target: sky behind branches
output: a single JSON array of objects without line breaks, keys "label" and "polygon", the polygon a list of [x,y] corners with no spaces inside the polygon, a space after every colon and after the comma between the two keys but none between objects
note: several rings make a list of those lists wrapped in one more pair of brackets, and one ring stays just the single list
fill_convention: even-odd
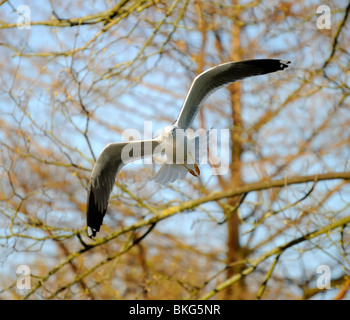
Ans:
[{"label": "sky behind branches", "polygon": [[[21,156],[11,156],[8,148],[1,146],[2,187],[5,195],[11,192],[5,173],[12,165],[23,173],[23,179],[30,182],[32,189],[43,202],[32,203],[27,210],[64,234],[85,227],[85,215],[82,205],[86,198],[86,180],[94,162],[107,143],[120,141],[123,130],[134,128],[142,132],[144,121],[152,121],[155,131],[175,120],[192,81],[198,73],[198,54],[204,37],[198,30],[195,10],[190,5],[184,19],[180,19],[186,1],[174,1],[132,14],[103,33],[85,49],[69,54],[71,50],[83,47],[101,30],[101,23],[68,27],[31,26],[29,30],[14,28],[0,29],[0,65],[4,71],[0,76],[0,105],[1,119],[11,130],[0,130],[0,138],[6,142],[10,133],[14,146],[57,163],[72,163],[80,168],[48,165],[46,173],[54,178],[45,187],[43,174],[32,170]],[[349,97],[341,98],[349,84],[349,59],[348,42],[349,24],[345,25],[339,37],[343,51],[338,51],[325,70],[331,82],[321,75],[313,76],[322,68],[332,49],[334,33],[344,15],[345,1],[329,1],[332,12],[332,27],[330,31],[316,29],[318,1],[307,2],[308,10],[300,14],[297,7],[304,8],[304,3],[295,4],[288,17],[276,9],[279,5],[274,1],[263,1],[253,10],[246,10],[242,17],[246,23],[241,35],[242,53],[245,59],[262,58],[279,58],[291,60],[292,64],[288,71],[245,80],[242,84],[242,115],[246,130],[246,148],[242,157],[244,182],[251,183],[269,177],[280,179],[286,176],[316,174],[335,171],[348,171],[350,155],[349,145],[345,143],[349,136]],[[326,214],[298,226],[297,222],[306,206],[313,206],[318,196],[308,198],[299,205],[288,207],[312,188],[312,182],[301,186],[291,187],[280,193],[279,201],[270,204],[273,192],[249,194],[240,210],[240,216],[244,223],[241,229],[241,244],[252,248],[258,245],[284,225],[295,224],[295,228],[282,233],[253,252],[256,256],[333,219],[348,215],[349,186],[344,186],[339,193],[335,192],[322,206]],[[227,236],[225,224],[217,224],[223,220],[221,207],[212,201],[191,212],[180,213],[157,225],[158,232],[182,239],[190,246],[218,252],[219,261],[214,270],[224,266]],[[154,173],[152,168],[134,164],[126,167],[118,179],[137,196],[160,206],[202,196],[202,189],[193,189],[193,181],[180,181],[163,189],[153,182],[146,182]],[[0,6],[0,21],[15,24],[19,15],[12,10],[23,4],[31,8],[31,21],[54,20],[52,10],[61,19],[82,17],[111,9],[109,1],[46,1],[11,1]],[[14,265],[42,260],[46,268],[53,267],[57,261],[57,240],[40,241],[10,237],[2,240],[0,272],[15,280]],[[302,277],[306,263],[310,274],[317,264],[339,259],[339,246],[334,244],[340,239],[336,233],[327,244],[330,248],[304,253],[304,243],[282,255],[286,257],[276,269],[276,275],[297,279]],[[221,37],[225,59],[230,57],[230,30],[234,22],[218,13],[210,20],[210,12],[203,12],[218,33],[208,32],[204,69],[223,62],[216,50],[216,37]],[[229,90],[221,89],[212,95],[203,107],[205,128],[230,128]],[[120,198],[133,209],[132,214],[122,214],[116,209],[104,219],[109,231],[117,229],[119,225],[130,225],[148,215],[146,208],[138,207],[126,193],[115,186],[113,193],[114,208],[118,208]],[[208,190],[216,191],[217,183],[208,166],[201,168],[201,180]],[[284,102],[287,106],[257,132],[255,126],[267,112],[278,110]],[[337,187],[340,181],[329,181],[314,187],[322,195]],[[275,220],[268,220],[266,224],[255,224],[268,210],[281,212]],[[45,237],[45,230],[24,230],[27,237]],[[276,170],[300,151],[300,155],[284,169]],[[12,214],[14,209],[6,203],[0,205],[5,213]],[[163,24],[164,12],[176,4],[175,8]],[[8,221],[3,220],[3,235],[9,236]],[[302,84],[303,88],[297,99],[289,99]],[[28,190],[18,187],[17,191],[24,197],[28,195]],[[40,275],[42,267],[35,264],[33,272]],[[218,10],[229,7],[230,2],[224,1]],[[193,127],[198,128],[202,125],[198,116]],[[303,149],[303,143],[312,137],[312,142]],[[257,207],[260,215],[250,216]],[[331,120],[319,131],[328,116]],[[70,248],[79,248],[75,241]],[[92,116],[87,121],[86,110]],[[222,179],[229,180],[229,174]]]}]

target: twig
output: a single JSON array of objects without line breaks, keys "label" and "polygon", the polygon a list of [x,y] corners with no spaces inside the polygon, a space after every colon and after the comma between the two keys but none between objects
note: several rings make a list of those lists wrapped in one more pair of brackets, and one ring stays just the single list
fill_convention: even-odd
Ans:
[{"label": "twig", "polygon": [[[79,256],[83,253],[95,247],[97,247],[109,242],[128,232],[133,231],[145,226],[151,225],[170,217],[179,212],[195,208],[201,204],[243,194],[248,192],[280,187],[285,187],[289,185],[304,183],[314,181],[317,176],[317,181],[339,179],[350,180],[350,172],[340,172],[338,173],[330,173],[317,175],[292,177],[273,181],[261,181],[236,188],[210,194],[204,197],[184,202],[178,205],[165,209],[147,220],[142,220],[124,228],[112,233],[106,237],[96,241],[89,247],[73,253],[47,273],[22,299],[27,299],[50,278],[50,276],[56,273],[64,266],[72,260]],[[254,268],[253,265],[245,269],[239,274],[229,279],[221,285],[225,288],[253,271],[260,262],[258,259]],[[315,232],[290,242],[290,246],[302,241],[313,237],[320,234],[316,231]],[[260,259],[264,260],[268,257],[274,254],[278,254],[282,250],[284,245],[273,250],[273,252],[265,255]],[[350,222],[350,216],[340,220],[338,227]],[[328,227],[328,231],[336,227],[337,222],[320,229],[320,232]],[[209,297],[216,294],[214,291]],[[289,244],[288,242],[285,246]]]},{"label": "twig", "polygon": [[281,253],[277,255],[276,256],[274,260],[272,265],[266,275],[266,277],[262,284],[261,285],[258,291],[258,293],[256,299],[259,300],[260,300],[262,296],[265,291],[267,284],[267,283],[271,277],[274,270],[277,264],[279,258],[281,254]]},{"label": "twig", "polygon": [[350,216],[348,216],[313,232],[309,233],[275,248],[264,254],[259,258],[253,261],[251,261],[249,266],[239,273],[231,277],[219,285],[213,290],[205,294],[201,299],[206,300],[212,297],[221,291],[225,289],[235,283],[239,281],[251,273],[264,261],[268,258],[275,255],[280,255],[284,252],[289,248],[295,245],[323,234],[327,234],[331,230],[338,228],[349,223],[350,223]]}]

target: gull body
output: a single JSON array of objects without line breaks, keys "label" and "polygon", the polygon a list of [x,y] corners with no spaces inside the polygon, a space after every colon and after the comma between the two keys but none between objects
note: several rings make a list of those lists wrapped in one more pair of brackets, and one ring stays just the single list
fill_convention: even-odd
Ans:
[{"label": "gull body", "polygon": [[200,172],[197,165],[199,148],[198,143],[198,137],[191,137],[185,132],[191,125],[203,102],[209,95],[219,88],[230,83],[249,77],[271,73],[287,68],[290,61],[274,59],[257,59],[234,62],[228,62],[211,68],[197,76],[193,82],[183,104],[179,115],[173,125],[166,126],[160,135],[153,139],[121,142],[108,144],[102,152],[96,162],[92,171],[89,186],[87,206],[87,231],[89,237],[93,237],[100,230],[107,208],[110,195],[115,182],[116,175],[125,164],[148,156],[156,156],[165,153],[165,160],[160,169],[152,179],[163,184],[185,177],[188,172],[194,176],[198,176]]}]

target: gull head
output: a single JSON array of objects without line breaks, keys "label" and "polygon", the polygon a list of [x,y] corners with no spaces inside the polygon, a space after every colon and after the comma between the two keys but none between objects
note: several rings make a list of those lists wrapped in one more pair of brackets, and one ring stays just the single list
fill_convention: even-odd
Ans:
[{"label": "gull head", "polygon": [[[177,164],[182,164],[186,162],[188,153],[192,150],[192,144],[194,144],[194,140],[187,136],[187,132],[183,129],[179,128],[174,125],[169,125],[162,130],[162,143],[168,163]],[[195,154],[195,152],[192,153]]]},{"label": "gull head", "polygon": [[173,125],[169,125],[165,127],[162,130],[162,135],[165,136],[163,137],[167,139],[171,138],[174,138],[176,134],[176,129],[178,129],[179,128]]}]

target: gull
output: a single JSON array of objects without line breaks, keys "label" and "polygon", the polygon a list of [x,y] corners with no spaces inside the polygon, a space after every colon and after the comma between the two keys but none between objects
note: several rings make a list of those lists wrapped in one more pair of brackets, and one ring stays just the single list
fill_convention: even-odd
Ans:
[{"label": "gull", "polygon": [[163,184],[172,182],[179,178],[184,178],[188,172],[194,176],[200,176],[198,165],[198,137],[194,138],[189,137],[184,131],[190,127],[200,108],[205,99],[216,90],[224,85],[250,77],[271,73],[287,68],[291,61],[274,59],[256,59],[236,62],[229,62],[218,65],[207,70],[200,74],[194,79],[177,118],[173,124],[164,128],[158,136],[152,139],[127,141],[108,144],[97,159],[92,171],[88,190],[87,211],[87,233],[90,238],[94,237],[100,230],[107,209],[109,198],[115,183],[116,176],[123,166],[133,161],[158,154],[165,154],[166,161],[152,179]]}]

